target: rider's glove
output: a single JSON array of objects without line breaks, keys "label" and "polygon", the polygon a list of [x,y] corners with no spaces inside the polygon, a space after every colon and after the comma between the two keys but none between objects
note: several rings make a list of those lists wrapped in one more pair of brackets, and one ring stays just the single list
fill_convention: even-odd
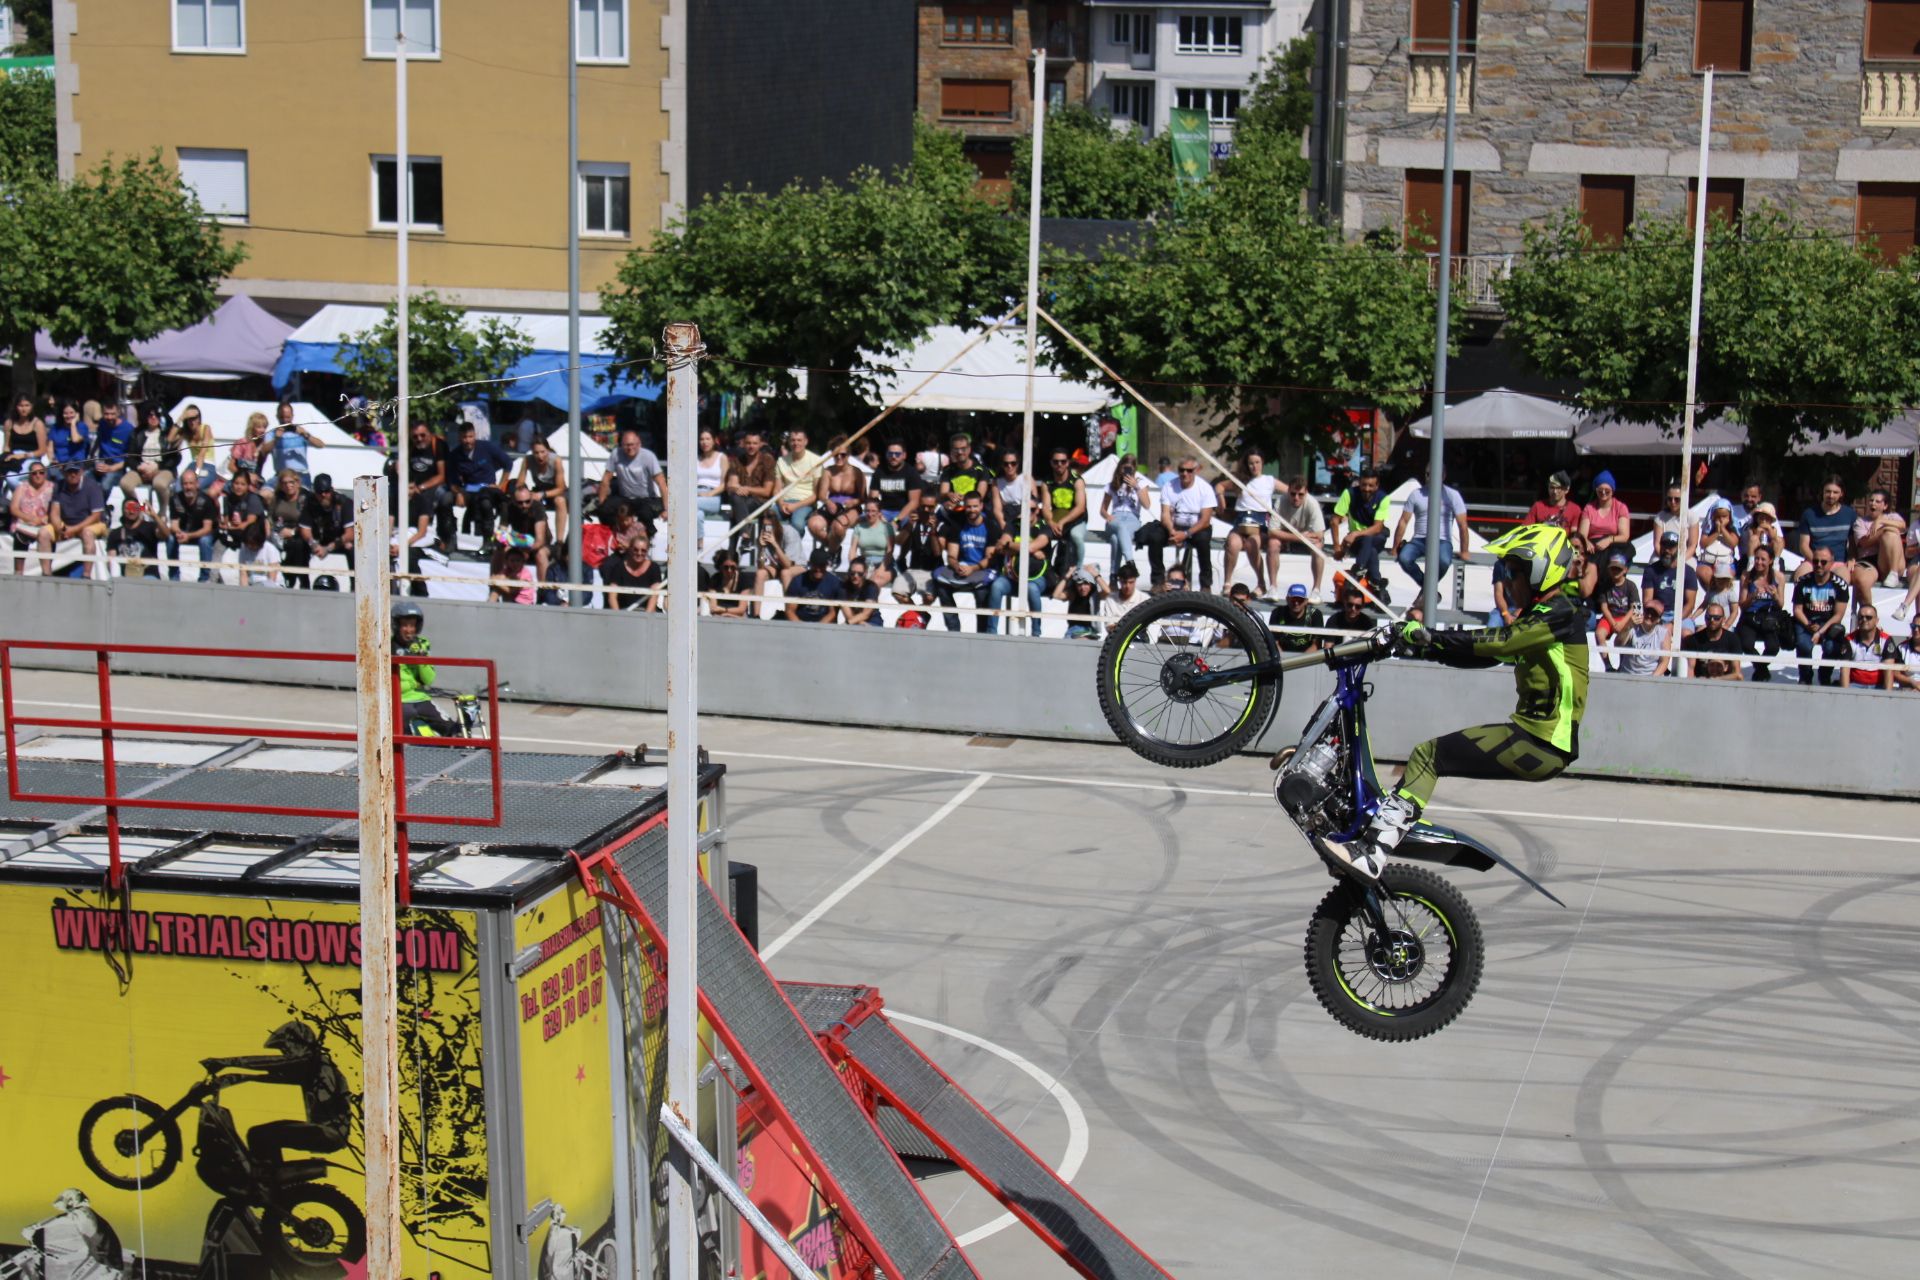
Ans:
[{"label": "rider's glove", "polygon": [[1398,628],[1396,637],[1403,649],[1410,652],[1420,652],[1432,644],[1432,634],[1422,622],[1410,620],[1401,622]]}]

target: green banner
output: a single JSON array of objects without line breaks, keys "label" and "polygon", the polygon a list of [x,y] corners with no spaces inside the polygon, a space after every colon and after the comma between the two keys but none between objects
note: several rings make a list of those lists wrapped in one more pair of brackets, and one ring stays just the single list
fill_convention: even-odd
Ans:
[{"label": "green banner", "polygon": [[1170,114],[1171,151],[1177,179],[1182,182],[1197,183],[1204,181],[1210,173],[1211,162],[1210,129],[1208,118],[1204,110],[1174,109]]}]

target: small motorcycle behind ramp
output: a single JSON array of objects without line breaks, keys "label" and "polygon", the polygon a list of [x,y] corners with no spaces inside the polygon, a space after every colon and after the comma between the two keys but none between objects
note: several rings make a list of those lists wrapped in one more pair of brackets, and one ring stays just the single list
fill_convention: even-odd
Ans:
[{"label": "small motorcycle behind ramp", "polygon": [[1165,1280],[1169,1275],[897,1030],[884,1015],[878,993],[869,988],[782,983],[792,1005],[803,1013],[817,1036],[854,1067],[886,1104],[904,1116],[938,1149],[970,1175],[1088,1280]]}]

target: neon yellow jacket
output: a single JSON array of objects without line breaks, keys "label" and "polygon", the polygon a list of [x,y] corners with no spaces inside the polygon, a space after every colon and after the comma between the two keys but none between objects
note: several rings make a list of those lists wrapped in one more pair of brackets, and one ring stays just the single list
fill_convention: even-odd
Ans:
[{"label": "neon yellow jacket", "polygon": [[[403,703],[426,701],[430,700],[429,687],[435,683],[436,671],[432,665],[407,663],[398,665],[400,698]],[[412,644],[403,647],[396,641],[395,650],[397,655],[422,656],[431,653],[430,642],[424,637],[419,637]]]}]

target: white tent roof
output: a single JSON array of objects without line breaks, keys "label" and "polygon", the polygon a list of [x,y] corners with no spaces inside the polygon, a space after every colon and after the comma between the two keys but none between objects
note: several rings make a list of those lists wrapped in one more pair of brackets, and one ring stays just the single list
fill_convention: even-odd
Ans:
[{"label": "white tent roof", "polygon": [[[330,304],[323,307],[289,335],[287,341],[302,343],[342,343],[380,323],[385,313],[385,307],[353,304]],[[466,319],[477,324],[489,319],[501,319],[518,327],[535,350],[563,351],[567,349],[567,316],[560,315],[471,310],[465,313]],[[581,320],[581,351],[591,354],[604,354],[602,339],[609,322],[604,316],[582,315]]]},{"label": "white tent roof", "polygon": [[[1001,330],[967,353],[949,370],[939,375],[902,407],[987,412],[1020,413],[1024,410],[1026,360],[1023,335]],[[875,404],[888,404],[951,359],[979,331],[941,325],[930,332],[920,343],[894,361],[863,352],[862,359],[878,368],[891,368],[897,371],[879,378],[869,400]],[[1085,414],[1098,412],[1112,403],[1113,397],[1097,388],[1067,378],[1042,366],[1036,373],[1034,410],[1042,413]]]},{"label": "white tent roof", "polygon": [[[378,449],[362,444],[309,403],[294,402],[294,421],[322,441],[322,445],[309,447],[308,458],[313,475],[328,474],[340,490],[349,489],[354,478],[382,473],[385,457]],[[195,405],[213,431],[217,444],[214,460],[216,466],[223,466],[232,444],[242,437],[251,413],[264,412],[270,424],[274,423],[277,400],[238,400],[189,395],[173,405],[171,412],[176,421],[185,405]]]},{"label": "white tent roof", "polygon": [[[1578,411],[1559,402],[1498,388],[1446,407],[1444,430],[1449,440],[1562,439],[1571,437],[1581,416]],[[1409,429],[1415,437],[1425,438],[1431,434],[1431,415],[1414,422]]]}]

